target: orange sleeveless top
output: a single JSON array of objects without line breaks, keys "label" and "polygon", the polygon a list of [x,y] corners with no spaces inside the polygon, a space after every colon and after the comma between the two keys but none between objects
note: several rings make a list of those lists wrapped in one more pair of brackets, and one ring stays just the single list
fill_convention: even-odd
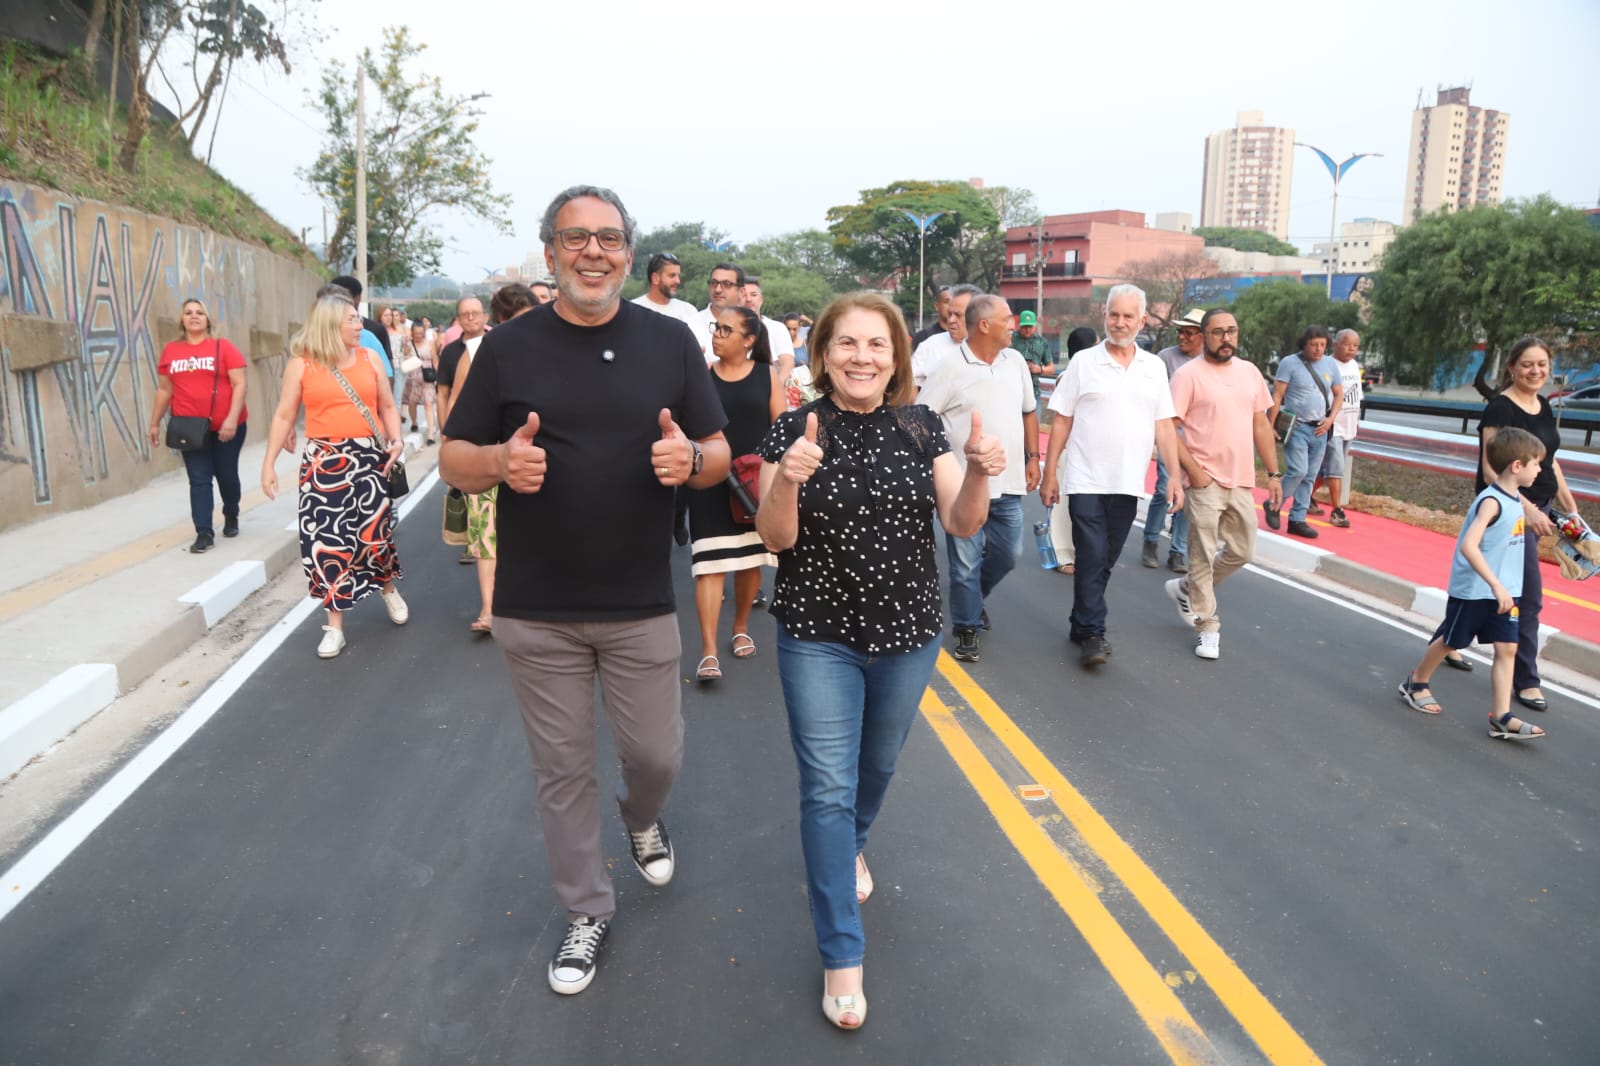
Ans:
[{"label": "orange sleeveless top", "polygon": [[[329,370],[306,358],[302,382],[302,399],[306,412],[306,437],[336,441],[343,439],[375,436],[372,428]],[[382,427],[378,409],[378,395],[379,385],[377,372],[364,350],[357,363],[342,373]]]}]

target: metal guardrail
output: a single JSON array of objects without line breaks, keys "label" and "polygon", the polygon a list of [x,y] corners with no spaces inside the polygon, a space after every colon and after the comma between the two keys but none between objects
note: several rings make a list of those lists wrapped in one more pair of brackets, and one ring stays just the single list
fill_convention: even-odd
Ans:
[{"label": "metal guardrail", "polygon": [[[1469,477],[1474,477],[1478,462],[1477,438],[1362,420],[1351,449],[1359,456]],[[1600,500],[1600,456],[1562,449],[1557,452],[1563,474],[1575,496],[1592,502]]]},{"label": "metal guardrail", "polygon": [[[1397,397],[1384,395],[1364,397],[1363,411],[1376,410],[1454,418],[1459,417],[1462,421],[1462,433],[1468,432],[1470,423],[1482,415],[1483,403]],[[1600,429],[1600,412],[1557,409],[1558,422],[1563,429],[1582,430],[1585,434],[1585,447],[1592,446],[1594,433]],[[1563,458],[1563,468],[1568,464]]]}]

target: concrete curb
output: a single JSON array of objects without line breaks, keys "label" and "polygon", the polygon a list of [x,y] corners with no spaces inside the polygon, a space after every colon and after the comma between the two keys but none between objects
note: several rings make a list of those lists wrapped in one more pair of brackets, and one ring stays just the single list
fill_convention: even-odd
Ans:
[{"label": "concrete curb", "polygon": [[109,664],[80,664],[69,668],[25,697],[0,710],[0,779],[11,776],[35,757],[110,704],[118,694],[117,668]]},{"label": "concrete curb", "polygon": [[1419,590],[1407,581],[1329,553],[1317,559],[1316,574],[1354,588],[1400,607],[1412,610]]}]

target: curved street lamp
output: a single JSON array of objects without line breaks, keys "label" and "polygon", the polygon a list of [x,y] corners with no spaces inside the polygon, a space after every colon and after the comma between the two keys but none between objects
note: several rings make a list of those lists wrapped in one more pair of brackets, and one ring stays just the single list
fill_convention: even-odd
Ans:
[{"label": "curved street lamp", "polygon": [[921,215],[901,207],[900,211],[917,226],[919,235],[918,313],[918,329],[923,327],[925,286],[925,237],[927,230],[935,220],[942,216],[946,212],[937,212],[927,215]]},{"label": "curved street lamp", "polygon": [[1369,157],[1381,157],[1382,153],[1375,152],[1355,154],[1338,164],[1325,152],[1309,143],[1301,142],[1293,142],[1297,146],[1306,147],[1316,153],[1328,170],[1333,181],[1332,216],[1330,222],[1330,257],[1327,272],[1327,294],[1331,300],[1333,276],[1337,265],[1339,247],[1337,237],[1337,209],[1339,185],[1343,177],[1358,160]]}]

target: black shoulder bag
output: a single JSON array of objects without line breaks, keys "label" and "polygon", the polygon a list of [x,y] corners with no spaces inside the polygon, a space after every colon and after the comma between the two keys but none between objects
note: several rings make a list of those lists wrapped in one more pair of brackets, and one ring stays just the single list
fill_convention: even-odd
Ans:
[{"label": "black shoulder bag", "polygon": [[210,412],[214,409],[220,378],[220,341],[215,341],[214,346],[214,382],[207,416],[170,416],[166,427],[165,442],[167,447],[182,452],[198,451],[207,447],[211,421]]}]

